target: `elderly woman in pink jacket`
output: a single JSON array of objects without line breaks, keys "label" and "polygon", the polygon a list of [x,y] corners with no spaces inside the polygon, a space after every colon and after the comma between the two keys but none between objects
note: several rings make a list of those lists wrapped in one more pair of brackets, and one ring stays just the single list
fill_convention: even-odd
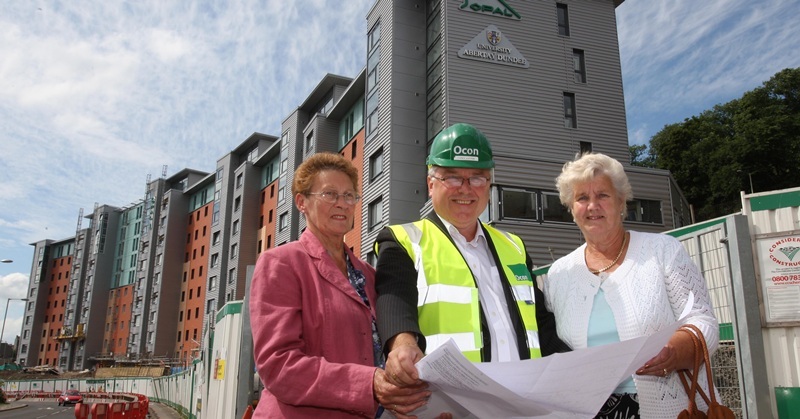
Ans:
[{"label": "elderly woman in pink jacket", "polygon": [[319,153],[304,161],[297,169],[292,187],[295,205],[305,217],[307,225],[299,240],[269,250],[261,255],[256,265],[250,293],[250,314],[257,370],[265,387],[253,418],[375,418],[384,408],[394,410],[398,404],[402,411],[394,413],[399,417],[425,404],[430,393],[423,384],[409,388],[399,388],[391,384],[382,368],[383,360],[375,319],[374,268],[357,258],[344,242],[344,235],[353,228],[355,208],[360,197],[357,192],[358,174],[354,166],[339,154]]}]

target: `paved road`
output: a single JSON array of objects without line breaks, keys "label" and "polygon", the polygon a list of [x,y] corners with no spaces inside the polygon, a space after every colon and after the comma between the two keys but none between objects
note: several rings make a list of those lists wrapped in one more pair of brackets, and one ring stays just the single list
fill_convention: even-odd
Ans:
[{"label": "paved road", "polygon": [[37,419],[41,418],[52,419],[75,419],[74,405],[62,406],[58,406],[56,401],[26,401],[14,402],[4,407],[7,409],[0,410],[0,418],[5,419]]}]

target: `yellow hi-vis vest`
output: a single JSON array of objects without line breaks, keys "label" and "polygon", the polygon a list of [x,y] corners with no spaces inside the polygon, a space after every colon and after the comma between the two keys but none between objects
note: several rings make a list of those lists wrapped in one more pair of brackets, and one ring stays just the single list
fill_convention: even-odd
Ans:
[{"label": "yellow hi-vis vest", "polygon": [[[472,272],[458,249],[441,229],[428,219],[412,223],[390,226],[395,238],[413,260],[418,274],[417,282],[418,292],[418,314],[420,330],[426,339],[428,353],[452,338],[465,356],[472,362],[482,362],[481,350],[483,346],[478,288]],[[526,265],[526,256],[523,243],[517,236],[506,233],[484,224],[499,257],[503,270],[500,277],[508,279],[519,315],[526,330],[527,344],[532,359],[541,357],[534,297],[532,276]],[[509,305],[509,310],[514,310],[515,306]]]}]

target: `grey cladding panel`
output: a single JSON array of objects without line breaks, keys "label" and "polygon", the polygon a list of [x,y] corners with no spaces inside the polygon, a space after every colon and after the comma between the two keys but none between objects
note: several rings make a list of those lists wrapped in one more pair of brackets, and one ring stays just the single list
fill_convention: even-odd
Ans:
[{"label": "grey cladding panel", "polygon": [[542,161],[508,158],[498,158],[496,161],[495,176],[494,183],[509,186],[536,189],[555,191],[555,179],[560,173],[563,163],[547,162]]}]

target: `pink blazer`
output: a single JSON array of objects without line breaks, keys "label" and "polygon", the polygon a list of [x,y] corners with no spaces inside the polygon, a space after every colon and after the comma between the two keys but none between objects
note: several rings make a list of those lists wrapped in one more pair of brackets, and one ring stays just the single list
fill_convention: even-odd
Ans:
[{"label": "pink blazer", "polygon": [[337,267],[314,234],[307,229],[298,240],[270,250],[261,255],[256,265],[250,291],[250,313],[256,368],[265,387],[253,418],[331,418],[374,417],[378,407],[373,395],[374,360],[371,323],[376,299],[374,284],[374,269],[354,256],[350,249],[346,250],[353,265],[364,273],[367,282],[365,287],[371,307],[365,305],[346,277]]}]

